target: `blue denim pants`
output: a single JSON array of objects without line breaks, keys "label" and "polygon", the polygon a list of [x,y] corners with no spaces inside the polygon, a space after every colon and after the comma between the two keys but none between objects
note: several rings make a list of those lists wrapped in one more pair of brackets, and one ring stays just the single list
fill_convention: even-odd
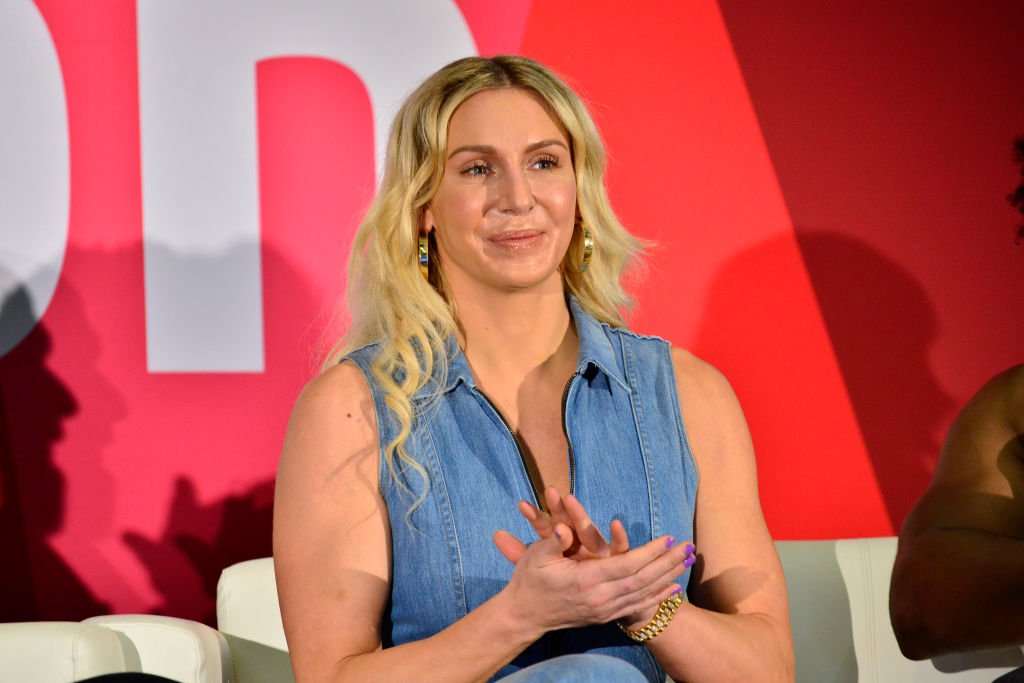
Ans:
[{"label": "blue denim pants", "polygon": [[500,683],[646,683],[647,679],[638,669],[619,658],[598,654],[572,654],[560,656],[532,665],[500,679]]}]

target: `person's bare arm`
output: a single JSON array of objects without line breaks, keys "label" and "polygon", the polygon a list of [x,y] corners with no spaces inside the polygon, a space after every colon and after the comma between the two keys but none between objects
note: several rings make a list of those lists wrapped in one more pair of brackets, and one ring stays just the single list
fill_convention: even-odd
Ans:
[{"label": "person's bare arm", "polygon": [[310,383],[298,401],[290,423],[278,475],[274,519],[274,557],[283,619],[296,682],[391,680],[433,680],[451,682],[485,680],[547,630],[606,621],[655,605],[669,595],[683,557],[678,549],[666,550],[664,538],[613,558],[581,564],[561,556],[572,534],[537,542],[525,551],[508,585],[494,597],[446,629],[423,640],[381,650],[380,625],[389,590],[390,536],[386,509],[377,487],[379,449],[374,409],[366,382],[353,364],[341,364]]},{"label": "person's bare arm", "polygon": [[900,649],[910,659],[922,659],[950,652],[1024,644],[1024,365],[1013,368],[992,379],[973,397],[954,422],[941,451],[933,480],[902,526],[890,593],[890,613]]},{"label": "person's bare arm", "polygon": [[700,476],[695,513],[695,539],[697,558],[688,592],[691,602],[683,604],[668,628],[647,645],[674,680],[727,682],[732,681],[793,681],[794,663],[785,583],[780,562],[760,509],[754,455],[750,437],[739,403],[725,378],[714,368],[685,351],[672,350],[683,417]]}]

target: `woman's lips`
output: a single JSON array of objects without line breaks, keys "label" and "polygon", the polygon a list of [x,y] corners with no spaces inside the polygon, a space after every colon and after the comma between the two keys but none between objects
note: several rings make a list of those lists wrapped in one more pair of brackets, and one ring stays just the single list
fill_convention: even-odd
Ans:
[{"label": "woman's lips", "polygon": [[529,248],[535,245],[543,235],[543,232],[536,230],[514,230],[497,234],[489,238],[492,243],[501,248],[512,250],[520,250]]}]

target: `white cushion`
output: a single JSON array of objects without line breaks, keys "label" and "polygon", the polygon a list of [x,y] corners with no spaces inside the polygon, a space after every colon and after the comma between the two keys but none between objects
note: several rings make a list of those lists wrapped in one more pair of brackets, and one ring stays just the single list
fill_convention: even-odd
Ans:
[{"label": "white cushion", "polygon": [[219,580],[217,590],[217,614],[218,630],[226,634],[230,634],[286,651],[287,647],[281,616],[272,557],[240,562],[224,570]]},{"label": "white cushion", "polygon": [[87,619],[82,623],[102,626],[120,634],[130,670],[158,675],[183,683],[228,683],[231,679],[231,662],[226,640],[216,630],[198,622],[170,617],[147,615],[108,615]]},{"label": "white cushion", "polygon": [[263,558],[237,563],[223,571],[217,586],[217,628],[227,639],[231,652],[236,683],[286,683],[294,680],[288,655],[277,592],[272,558]]},{"label": "white cushion", "polygon": [[0,682],[69,683],[105,674],[129,671],[121,643],[116,633],[100,626],[75,622],[24,622],[0,624]]}]

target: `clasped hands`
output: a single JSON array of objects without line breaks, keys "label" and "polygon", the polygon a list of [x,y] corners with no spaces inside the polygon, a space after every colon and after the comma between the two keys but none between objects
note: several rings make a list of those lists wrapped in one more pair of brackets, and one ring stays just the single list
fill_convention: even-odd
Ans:
[{"label": "clasped hands", "polygon": [[627,534],[622,521],[612,520],[609,541],[604,538],[581,503],[571,494],[563,497],[552,485],[543,492],[548,512],[542,512],[526,501],[520,501],[519,510],[541,539],[528,546],[505,530],[494,533],[494,543],[505,558],[516,565],[508,588],[516,598],[512,602],[525,618],[547,630],[615,621],[632,630],[642,627],[652,618],[661,602],[683,589],[675,581],[695,561],[694,548],[691,543],[677,543],[671,536],[664,536],[631,550]]}]

